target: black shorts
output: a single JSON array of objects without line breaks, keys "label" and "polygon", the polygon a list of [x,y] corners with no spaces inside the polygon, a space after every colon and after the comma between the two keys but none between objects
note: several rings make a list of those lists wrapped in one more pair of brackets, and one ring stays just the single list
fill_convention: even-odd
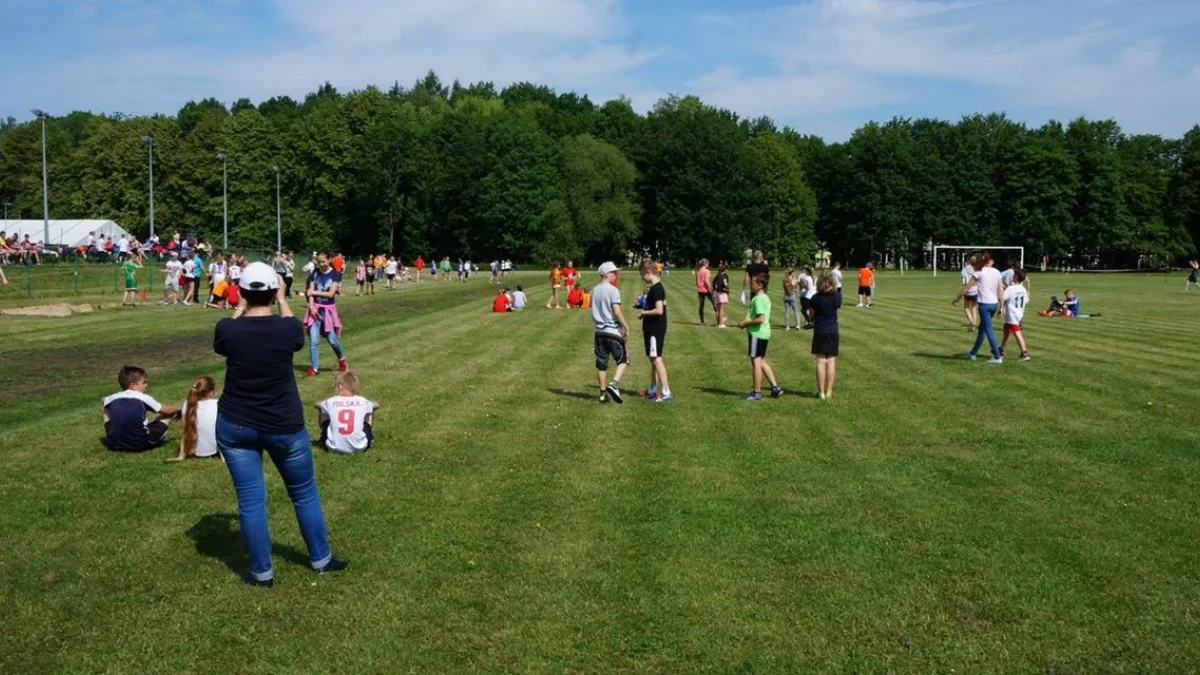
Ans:
[{"label": "black shorts", "polygon": [[872,290],[870,286],[858,286],[858,295],[870,296]]},{"label": "black shorts", "polygon": [[748,355],[751,360],[761,358],[765,358],[769,344],[769,340],[760,339],[752,335],[748,335]]},{"label": "black shorts", "polygon": [[356,283],[358,286],[362,286],[365,285],[366,281],[365,279],[361,280],[357,280]]},{"label": "black shorts", "polygon": [[617,365],[628,364],[629,359],[624,339],[610,335],[596,334],[594,340],[595,363],[598,371],[607,371],[610,355]]},{"label": "black shorts", "polygon": [[109,435],[111,424],[105,422],[105,429],[106,433],[104,443],[108,449],[119,452],[143,452],[163,446],[168,428],[167,423],[160,421],[155,421],[146,425],[146,436],[135,444],[115,444]]},{"label": "black shorts", "polygon": [[646,355],[652,360],[663,356],[663,346],[665,339],[665,330],[643,332]]},{"label": "black shorts", "polygon": [[802,311],[806,314],[810,311],[812,304],[811,298],[806,297],[802,294],[800,302]]},{"label": "black shorts", "polygon": [[812,354],[823,356],[837,356],[839,349],[839,335],[835,333],[833,334],[816,334],[813,336],[812,349]]}]

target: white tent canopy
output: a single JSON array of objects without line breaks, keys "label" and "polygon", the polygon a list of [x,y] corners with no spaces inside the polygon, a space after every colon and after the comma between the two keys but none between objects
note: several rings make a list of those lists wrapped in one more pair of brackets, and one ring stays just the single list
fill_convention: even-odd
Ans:
[{"label": "white tent canopy", "polygon": [[[118,239],[123,235],[129,235],[126,230],[111,220],[53,220],[49,220],[50,245],[59,245],[74,247],[85,245],[89,233],[94,233],[97,237],[108,236]],[[0,220],[0,230],[5,231],[7,236],[16,235],[23,239],[25,234],[29,234],[32,241],[39,242],[44,240],[44,220],[30,220]]]}]

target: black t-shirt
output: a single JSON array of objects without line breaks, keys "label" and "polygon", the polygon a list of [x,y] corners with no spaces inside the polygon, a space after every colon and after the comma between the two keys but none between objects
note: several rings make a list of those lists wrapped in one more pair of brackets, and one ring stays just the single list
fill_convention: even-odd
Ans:
[{"label": "black t-shirt", "polygon": [[304,427],[302,406],[293,371],[293,354],[305,346],[304,326],[295,318],[271,317],[244,317],[237,319],[222,319],[215,327],[214,350],[226,358],[226,379],[217,408],[220,414],[262,433],[289,434],[301,431]]},{"label": "black t-shirt", "polygon": [[658,316],[644,316],[642,320],[644,332],[651,333],[658,333],[665,332],[667,325],[667,318],[666,295],[664,285],[660,282],[656,283],[647,291],[646,310],[652,310],[656,307],[656,303],[660,301],[663,303],[663,314]]},{"label": "black t-shirt", "polygon": [[713,291],[719,293],[728,293],[728,277],[727,273],[718,273],[715,278],[713,284]]},{"label": "black t-shirt", "polygon": [[746,267],[746,271],[752,280],[754,276],[761,274],[769,274],[770,270],[769,266],[765,261],[761,263],[752,262]]},{"label": "black t-shirt", "polygon": [[812,298],[810,302],[813,309],[813,332],[818,335],[825,334],[838,334],[837,311],[842,303],[842,296],[840,292],[832,293],[819,293]]}]

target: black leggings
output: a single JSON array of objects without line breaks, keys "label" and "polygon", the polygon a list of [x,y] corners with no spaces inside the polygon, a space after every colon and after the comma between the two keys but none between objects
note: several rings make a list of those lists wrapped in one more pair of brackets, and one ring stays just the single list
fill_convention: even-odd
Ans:
[{"label": "black leggings", "polygon": [[705,308],[706,302],[713,303],[714,313],[716,308],[711,293],[703,293],[697,292],[699,304],[699,320],[702,325],[705,321]]},{"label": "black leggings", "polygon": [[292,296],[292,290],[291,292],[294,276],[284,276],[285,284],[285,296],[289,298]]}]

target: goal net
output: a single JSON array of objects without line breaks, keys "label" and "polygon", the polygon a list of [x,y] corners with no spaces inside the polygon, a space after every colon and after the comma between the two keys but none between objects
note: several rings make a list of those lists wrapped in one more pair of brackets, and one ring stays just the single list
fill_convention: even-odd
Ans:
[{"label": "goal net", "polygon": [[1014,251],[1014,255],[1019,256],[1019,265],[1023,270],[1025,266],[1024,259],[1024,247],[1018,246],[972,246],[950,245],[934,245],[933,250],[933,274],[936,278],[940,266],[944,269],[960,269],[968,256],[985,251],[996,251],[1005,250]]}]

